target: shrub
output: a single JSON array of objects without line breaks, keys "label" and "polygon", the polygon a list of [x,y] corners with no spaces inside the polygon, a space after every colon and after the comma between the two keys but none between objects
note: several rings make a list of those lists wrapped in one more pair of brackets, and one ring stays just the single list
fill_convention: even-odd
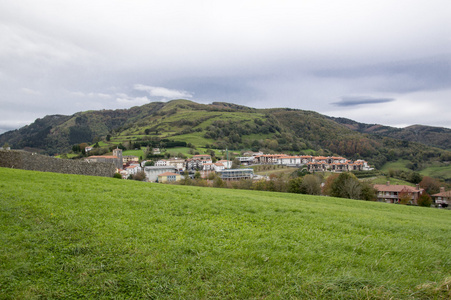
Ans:
[{"label": "shrub", "polygon": [[430,196],[425,192],[421,195],[420,195],[417,201],[417,203],[419,206],[430,207],[432,203],[432,200]]}]

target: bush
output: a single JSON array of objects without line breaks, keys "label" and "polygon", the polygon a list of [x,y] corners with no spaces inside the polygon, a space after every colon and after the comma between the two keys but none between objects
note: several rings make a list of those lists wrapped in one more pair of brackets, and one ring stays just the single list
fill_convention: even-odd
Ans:
[{"label": "bush", "polygon": [[432,200],[430,196],[425,192],[421,195],[420,195],[417,201],[417,203],[419,206],[430,207],[432,203]]},{"label": "bush", "polygon": [[113,176],[113,178],[122,179],[122,175],[119,173],[115,173]]}]

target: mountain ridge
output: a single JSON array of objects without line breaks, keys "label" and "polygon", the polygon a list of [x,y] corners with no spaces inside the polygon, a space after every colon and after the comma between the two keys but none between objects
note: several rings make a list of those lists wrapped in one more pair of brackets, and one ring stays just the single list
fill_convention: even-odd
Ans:
[{"label": "mountain ridge", "polygon": [[[7,142],[15,149],[29,147],[43,150],[50,155],[69,151],[73,145],[85,142],[91,144],[101,141],[112,143],[144,144],[150,141],[156,143],[166,140],[186,142],[198,147],[240,150],[244,149],[263,150],[267,152],[302,153],[313,151],[319,155],[334,154],[356,159],[362,158],[379,167],[386,162],[400,158],[408,159],[415,166],[419,166],[426,161],[434,161],[445,162],[450,160],[451,154],[446,149],[450,149],[451,130],[427,126],[418,125],[405,129],[399,129],[383,125],[359,123],[350,119],[329,117],[316,112],[289,108],[258,109],[236,104],[223,102],[214,102],[210,104],[201,104],[189,100],[180,99],[167,102],[154,102],[126,109],[89,111],[78,112],[70,116],[57,115],[47,116],[19,129],[0,134],[0,146]],[[429,140],[426,135],[434,136]]]},{"label": "mountain ridge", "polygon": [[401,128],[391,127],[386,125],[361,123],[350,119],[329,117],[336,122],[344,125],[350,129],[363,133],[377,134],[380,135],[397,139],[405,140],[413,142],[418,142],[430,146],[432,146],[444,149],[451,149],[451,129],[443,127],[439,127],[416,124]]}]

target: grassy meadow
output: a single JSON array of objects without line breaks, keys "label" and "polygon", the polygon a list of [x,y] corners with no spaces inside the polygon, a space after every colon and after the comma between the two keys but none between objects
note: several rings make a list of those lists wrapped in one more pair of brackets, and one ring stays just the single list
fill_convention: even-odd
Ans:
[{"label": "grassy meadow", "polygon": [[303,195],[157,184],[106,178],[35,172],[0,168],[0,299],[77,299],[81,298],[104,299],[144,298],[163,299],[449,299],[451,295],[451,211],[445,210]]},{"label": "grassy meadow", "polygon": [[[438,163],[434,163],[418,171],[421,175],[426,176],[432,177],[443,180],[448,182],[451,181],[451,165],[445,165]],[[395,170],[410,171],[411,170],[407,167],[410,162],[404,159],[401,159],[394,162],[388,162],[381,168],[381,172],[388,173],[390,169]]]}]

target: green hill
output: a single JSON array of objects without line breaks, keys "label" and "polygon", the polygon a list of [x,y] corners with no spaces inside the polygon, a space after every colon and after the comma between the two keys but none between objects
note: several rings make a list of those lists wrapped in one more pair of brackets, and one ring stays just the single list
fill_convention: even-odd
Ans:
[{"label": "green hill", "polygon": [[421,143],[427,145],[441,148],[451,150],[451,129],[445,128],[420,125],[414,125],[403,128],[396,128],[388,126],[384,126],[379,124],[366,124],[343,118],[330,118],[338,123],[342,124],[351,129],[360,132],[389,137],[402,140]]},{"label": "green hill", "polygon": [[[0,135],[0,146],[6,142],[16,148],[30,147],[40,149],[49,154],[69,152],[73,145],[85,142],[91,144],[97,143],[107,149],[121,144],[128,149],[132,149],[149,146],[167,148],[185,146],[220,149],[247,150],[281,153],[331,155],[338,155],[353,159],[364,159],[377,168],[381,167],[387,162],[405,159],[410,160],[409,168],[416,171],[432,166],[436,167],[447,166],[451,158],[451,152],[446,150],[430,146],[426,139],[411,140],[402,138],[402,131],[396,138],[382,135],[378,132],[359,131],[342,120],[330,118],[315,112],[284,108],[272,109],[256,109],[229,103],[200,104],[186,100],[174,100],[166,103],[156,102],[125,110],[115,110],[89,111],[77,113],[72,116],[48,116],[20,129]],[[434,133],[434,140],[451,140],[451,131],[442,130]]]},{"label": "green hill", "polygon": [[44,173],[0,168],[0,267],[0,291],[3,299],[65,298],[74,299],[84,298],[223,299],[450,299],[451,259],[449,253],[451,220],[449,211],[435,209],[302,195],[153,184],[105,178]]}]

